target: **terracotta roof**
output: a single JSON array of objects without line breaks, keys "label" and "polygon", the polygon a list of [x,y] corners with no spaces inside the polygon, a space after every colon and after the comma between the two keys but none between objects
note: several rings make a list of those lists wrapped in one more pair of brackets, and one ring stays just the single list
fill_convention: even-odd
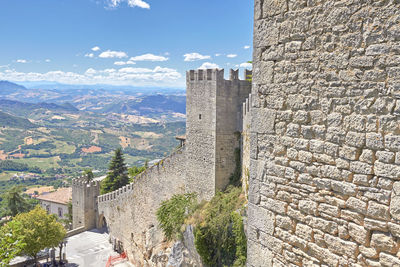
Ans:
[{"label": "terracotta roof", "polygon": [[40,195],[37,199],[46,201],[58,203],[62,204],[66,204],[71,200],[72,196],[72,188],[70,187],[68,188],[59,188],[57,191],[50,193],[42,195]]}]

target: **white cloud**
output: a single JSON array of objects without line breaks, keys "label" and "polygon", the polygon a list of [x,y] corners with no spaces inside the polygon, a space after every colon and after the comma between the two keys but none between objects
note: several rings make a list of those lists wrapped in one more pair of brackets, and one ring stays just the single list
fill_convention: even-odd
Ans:
[{"label": "white cloud", "polygon": [[146,9],[150,9],[150,5],[146,2],[145,2],[142,0],[128,0],[128,5],[131,7],[135,7],[135,6]]},{"label": "white cloud", "polygon": [[217,57],[222,56],[220,55],[222,54],[218,53],[214,55]]},{"label": "white cloud", "polygon": [[92,53],[88,53],[83,56],[87,57],[92,58],[94,57],[94,54]]},{"label": "white cloud", "polygon": [[188,53],[184,55],[184,61],[194,61],[199,60],[210,59],[211,57],[207,55],[202,55],[198,53],[194,52],[195,53]]},{"label": "white cloud", "polygon": [[19,59],[15,61],[18,63],[27,63],[28,61],[24,59]]},{"label": "white cloud", "polygon": [[147,53],[149,54],[145,54],[138,56],[132,57],[131,56],[130,61],[167,61],[169,58],[162,56],[158,56],[153,54]]},{"label": "white cloud", "polygon": [[250,63],[241,63],[239,66],[243,68],[247,68],[248,69],[252,68],[252,64]]},{"label": "white cloud", "polygon": [[228,54],[227,57],[229,58],[233,58],[237,57],[237,54]]},{"label": "white cloud", "polygon": [[248,49],[250,49],[250,46],[249,45],[245,45],[243,48],[247,50]]},{"label": "white cloud", "polygon": [[45,59],[46,64],[47,63],[51,62],[51,60],[49,59]]},{"label": "white cloud", "polygon": [[117,70],[112,68],[102,70],[98,70],[91,68],[87,69],[84,73],[68,72],[57,70],[44,73],[32,72],[19,72],[14,69],[3,69],[0,73],[0,80],[8,80],[16,82],[37,81],[42,81],[57,82],[67,84],[102,84],[119,85],[142,86],[184,86],[184,81],[181,74],[175,69],[157,66],[153,69],[147,68],[136,68],[128,67]]},{"label": "white cloud", "polygon": [[198,69],[213,69],[220,68],[219,65],[218,65],[214,63],[206,62],[202,64]]},{"label": "white cloud", "polygon": [[115,8],[119,6],[122,2],[126,2],[130,7],[138,7],[146,9],[150,9],[150,5],[146,2],[142,0],[109,0],[108,5],[110,7]]},{"label": "white cloud", "polygon": [[101,58],[123,58],[127,57],[127,54],[125,52],[119,51],[114,51],[108,50],[104,52],[103,52],[98,56]]},{"label": "white cloud", "polygon": [[93,75],[97,73],[97,71],[95,69],[91,68],[90,68],[86,70],[85,74],[88,75]]},{"label": "white cloud", "polygon": [[136,64],[136,63],[130,60],[126,61],[118,61],[114,62],[114,65],[122,66],[125,65],[132,65]]},{"label": "white cloud", "polygon": [[95,52],[100,50],[100,47],[96,46],[90,49],[93,51],[95,51]]}]

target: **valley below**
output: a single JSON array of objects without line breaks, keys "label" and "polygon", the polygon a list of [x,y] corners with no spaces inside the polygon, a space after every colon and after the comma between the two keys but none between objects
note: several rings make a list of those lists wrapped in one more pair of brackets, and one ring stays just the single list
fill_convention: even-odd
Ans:
[{"label": "valley below", "polygon": [[52,178],[56,175],[63,177],[72,177],[80,175],[83,170],[92,168],[96,175],[105,174],[114,150],[118,147],[122,148],[128,166],[143,165],[145,161],[150,161],[163,158],[175,149],[179,145],[174,136],[185,134],[185,119],[186,99],[184,90],[174,90],[114,89],[54,89],[28,88],[8,82],[0,81],[0,181],[6,181],[12,179],[30,179],[30,177]]}]

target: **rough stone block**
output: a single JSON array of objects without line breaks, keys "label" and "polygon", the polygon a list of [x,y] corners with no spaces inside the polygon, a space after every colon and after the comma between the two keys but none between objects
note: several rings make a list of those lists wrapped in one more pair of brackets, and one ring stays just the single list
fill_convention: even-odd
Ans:
[{"label": "rough stone block", "polygon": [[397,244],[394,239],[390,234],[381,232],[374,232],[372,233],[371,242],[371,247],[373,247],[381,251],[390,252],[388,253],[394,252],[397,246]]},{"label": "rough stone block", "polygon": [[363,174],[373,174],[373,169],[371,164],[366,163],[359,161],[354,161],[350,163],[350,171],[353,171],[354,173]]},{"label": "rough stone block", "polygon": [[376,258],[378,257],[378,253],[377,253],[376,249],[368,247],[363,246],[359,246],[359,249],[362,254],[366,257],[371,258]]},{"label": "rough stone block", "polygon": [[361,133],[353,132],[348,132],[346,136],[346,138],[345,143],[350,146],[357,147],[363,147],[365,143],[365,134]]},{"label": "rough stone block", "polygon": [[390,209],[390,213],[393,218],[397,220],[400,220],[400,182],[396,182],[393,184],[393,188],[391,196]]},{"label": "rough stone block", "polygon": [[360,214],[352,211],[346,210],[342,210],[341,213],[341,218],[347,221],[352,221],[356,223],[357,224],[361,224],[363,221],[363,216]]},{"label": "rough stone block", "polygon": [[361,200],[354,197],[350,197],[346,202],[346,207],[348,207],[350,209],[362,214],[366,214],[367,208],[367,203]]},{"label": "rough stone block", "polygon": [[337,181],[333,180],[331,183],[331,186],[334,191],[339,192],[345,195],[354,196],[356,193],[356,189],[357,189],[356,185],[355,185],[351,183],[341,181]]},{"label": "rough stone block", "polygon": [[330,221],[317,217],[307,216],[306,219],[305,218],[307,224],[314,228],[316,228],[324,232],[331,233],[329,234],[336,235],[338,232],[338,225],[336,222]]},{"label": "rough stone block", "polygon": [[299,237],[303,239],[308,241],[312,241],[312,235],[313,231],[312,228],[304,224],[299,223],[299,224],[296,225],[296,229],[295,234]]},{"label": "rough stone block", "polygon": [[249,216],[248,214],[248,219],[252,226],[262,230],[268,234],[272,235],[274,230],[274,228],[275,216],[273,212],[249,203],[248,210]]},{"label": "rough stone block", "polygon": [[276,226],[280,228],[288,230],[292,230],[293,226],[293,223],[290,217],[286,216],[277,215],[276,218]]},{"label": "rough stone block", "polygon": [[377,161],[376,161],[374,165],[374,169],[375,175],[380,176],[381,176],[393,179],[399,179],[400,177],[400,166],[399,166],[392,164],[388,164]]},{"label": "rough stone block", "polygon": [[331,252],[327,249],[320,247],[317,245],[313,243],[309,243],[309,254],[314,257],[320,260],[322,260],[320,261],[327,264],[330,266],[337,266],[340,259],[340,257]]},{"label": "rough stone block", "polygon": [[385,221],[381,221],[368,218],[365,218],[364,221],[364,227],[369,230],[387,231],[388,227],[387,226],[387,222]]},{"label": "rough stone block", "polygon": [[379,261],[382,266],[387,267],[400,267],[400,258],[397,257],[383,252],[382,251],[379,255]]},{"label": "rough stone block", "polygon": [[366,147],[370,148],[371,149],[377,150],[382,149],[384,148],[383,139],[382,135],[378,133],[367,133],[366,136]]},{"label": "rough stone block", "polygon": [[388,134],[386,135],[385,136],[385,146],[386,148],[395,152],[396,152],[400,151],[400,136],[398,135]]},{"label": "rough stone block", "polygon": [[367,216],[371,217],[371,218],[387,220],[390,219],[389,212],[389,207],[385,205],[383,205],[373,201],[369,201],[367,211]]},{"label": "rough stone block", "polygon": [[320,205],[319,203],[318,210],[320,212],[325,213],[334,217],[338,217],[339,215],[339,211],[340,211],[338,207],[332,205],[321,203]]},{"label": "rough stone block", "polygon": [[330,250],[336,254],[343,255],[345,255],[351,258],[356,258],[356,255],[358,247],[356,243],[350,241],[346,241],[334,236],[327,234],[325,236],[325,241],[329,250]]},{"label": "rough stone block", "polygon": [[309,200],[300,200],[298,206],[300,211],[306,214],[311,214],[316,215],[317,209],[317,203],[313,201]]},{"label": "rough stone block", "polygon": [[376,158],[380,161],[384,163],[394,163],[395,153],[386,151],[377,151],[376,154]]},{"label": "rough stone block", "polygon": [[373,59],[375,59],[371,56],[355,56],[350,59],[349,63],[351,67],[359,68],[368,67],[372,67],[373,65]]},{"label": "rough stone block", "polygon": [[339,156],[345,159],[350,160],[356,160],[357,156],[358,156],[358,152],[357,148],[346,146],[341,146],[339,150]]},{"label": "rough stone block", "polygon": [[353,177],[353,183],[359,185],[369,186],[369,180],[368,175],[358,174],[354,174]]},{"label": "rough stone block", "polygon": [[253,109],[253,113],[254,115],[252,119],[252,131],[256,132],[259,134],[265,133],[270,134],[274,134],[274,128],[276,112],[273,110],[262,108],[258,109]]},{"label": "rough stone block", "polygon": [[287,1],[283,0],[264,0],[263,3],[263,17],[265,18],[270,17],[275,15],[280,14],[286,11],[287,11],[288,6],[287,5]]},{"label": "rough stone block", "polygon": [[264,247],[260,244],[249,240],[248,243],[248,252],[247,263],[249,266],[258,267],[268,267],[272,266],[272,262],[273,256],[272,252],[269,249]]},{"label": "rough stone block", "polygon": [[373,44],[375,45],[370,45],[366,50],[366,55],[369,56],[373,56],[380,55],[388,53],[389,49],[389,46],[386,44]]},{"label": "rough stone block", "polygon": [[363,227],[353,223],[349,223],[348,227],[349,235],[358,243],[364,245],[367,243],[368,239],[368,230],[367,230]]}]

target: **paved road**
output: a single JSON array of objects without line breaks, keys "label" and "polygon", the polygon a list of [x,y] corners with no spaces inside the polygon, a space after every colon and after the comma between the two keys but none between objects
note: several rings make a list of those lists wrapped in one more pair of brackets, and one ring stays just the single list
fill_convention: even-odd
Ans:
[{"label": "paved road", "polygon": [[66,255],[70,266],[95,267],[99,267],[106,266],[107,261],[109,256],[119,255],[115,252],[114,252],[111,245],[108,241],[108,234],[95,229],[93,230],[84,232],[80,234],[71,237],[67,239]]}]

